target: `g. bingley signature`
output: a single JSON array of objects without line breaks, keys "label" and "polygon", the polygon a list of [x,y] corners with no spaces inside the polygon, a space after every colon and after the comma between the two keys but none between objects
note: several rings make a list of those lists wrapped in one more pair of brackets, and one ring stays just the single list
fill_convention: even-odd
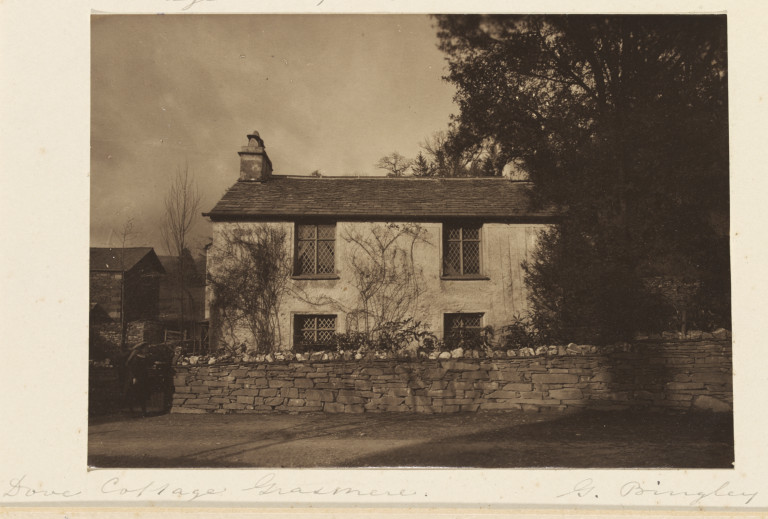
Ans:
[{"label": "g. bingley signature", "polygon": [[[618,490],[619,497],[628,498],[634,496],[644,496],[689,497],[693,498],[688,504],[692,506],[702,504],[705,499],[716,498],[746,498],[743,504],[748,504],[757,496],[758,492],[736,492],[729,489],[731,483],[727,480],[714,489],[703,491],[666,489],[658,480],[655,486],[642,483],[636,480],[632,480],[623,484]],[[572,495],[580,497],[599,496],[596,486],[590,477],[577,483],[571,490],[555,497],[560,498]]]}]

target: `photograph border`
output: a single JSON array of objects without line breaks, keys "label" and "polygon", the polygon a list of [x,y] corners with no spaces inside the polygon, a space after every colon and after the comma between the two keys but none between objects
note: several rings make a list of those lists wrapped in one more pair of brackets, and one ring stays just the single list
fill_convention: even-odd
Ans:
[{"label": "photograph border", "polygon": [[[2,82],[3,130],[0,159],[10,175],[3,175],[3,215],[10,242],[2,261],[8,299],[4,303],[7,362],[3,372],[4,385],[18,396],[1,403],[5,416],[24,417],[4,434],[0,470],[0,504],[11,513],[44,505],[41,514],[73,509],[87,516],[101,508],[154,507],[153,513],[206,503],[196,512],[209,514],[216,507],[257,507],[261,515],[267,512],[354,515],[371,506],[380,514],[446,513],[459,516],[504,514],[619,513],[755,513],[768,510],[768,494],[762,417],[754,414],[768,379],[761,369],[761,304],[767,278],[762,273],[766,241],[761,228],[760,210],[766,181],[758,175],[765,163],[763,90],[768,78],[763,66],[768,40],[762,27],[768,11],[756,2],[624,2],[621,9],[611,1],[568,3],[567,11],[600,12],[726,13],[728,17],[733,323],[734,404],[736,468],[732,470],[433,469],[273,470],[143,470],[86,470],[87,428],[87,328],[72,323],[86,323],[89,183],[90,74],[89,53],[91,13],[154,14],[287,12],[306,13],[352,12],[350,4],[326,0],[285,6],[266,1],[255,10],[252,2],[231,0],[205,1],[163,0],[134,2],[129,13],[123,1],[75,1],[64,6],[42,1],[0,6],[0,29],[4,50]],[[471,12],[480,8],[465,1],[442,4],[376,2],[366,7],[364,12]],[[626,499],[616,495],[617,481],[664,479],[669,493]],[[102,497],[104,485],[115,478],[128,490],[167,485],[167,493],[155,497],[134,491]],[[341,501],[311,491],[331,486],[354,487],[374,496],[357,496]],[[284,493],[249,495],[244,491],[274,472]],[[563,12],[565,2],[521,2],[513,7],[520,12]],[[587,479],[606,492],[585,501],[574,489]],[[507,2],[484,2],[482,12],[510,12]],[[235,497],[214,494],[221,487],[242,489]],[[402,488],[418,493],[392,500]],[[458,495],[456,480],[460,477],[466,494]],[[698,493],[709,493],[708,501],[694,501]],[[674,493],[689,493],[687,503]],[[757,492],[748,505],[743,496]],[[31,384],[28,373],[40,374]],[[17,323],[30,323],[20,330]]]}]

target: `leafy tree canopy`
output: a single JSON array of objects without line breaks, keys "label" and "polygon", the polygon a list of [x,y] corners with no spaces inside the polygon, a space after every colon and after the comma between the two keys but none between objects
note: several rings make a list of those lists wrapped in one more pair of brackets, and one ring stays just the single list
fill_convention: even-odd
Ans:
[{"label": "leafy tree canopy", "polygon": [[[456,85],[459,113],[454,119],[450,148],[472,150],[494,143],[499,162],[518,164],[534,183],[538,203],[558,203],[566,214],[558,235],[539,260],[546,263],[564,255],[553,251],[567,242],[577,252],[576,238],[592,250],[582,267],[617,273],[615,278],[601,280],[609,285],[625,282],[625,287],[635,287],[637,276],[668,275],[708,280],[726,291],[728,272],[727,246],[718,241],[727,227],[728,199],[727,66],[725,16],[457,16],[436,16],[440,49],[448,55],[448,80]],[[589,287],[591,297],[603,289]],[[616,302],[606,293],[602,299]]]}]

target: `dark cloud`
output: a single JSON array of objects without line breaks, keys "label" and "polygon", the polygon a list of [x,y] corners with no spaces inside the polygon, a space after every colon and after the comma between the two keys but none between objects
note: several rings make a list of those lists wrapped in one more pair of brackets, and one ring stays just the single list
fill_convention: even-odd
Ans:
[{"label": "dark cloud", "polygon": [[[117,229],[125,218],[133,217],[141,233],[133,243],[163,248],[159,236],[163,194],[176,169],[188,162],[203,192],[203,210],[209,209],[238,175],[237,149],[245,143],[245,132],[259,129],[278,174],[306,174],[318,168],[332,175],[381,174],[373,166],[379,157],[394,150],[415,156],[419,141],[434,131],[444,128],[453,109],[451,87],[441,80],[444,60],[436,47],[435,33],[427,16],[416,15],[227,15],[97,16],[92,19],[91,244],[107,245],[111,229]],[[201,217],[196,232],[201,243],[209,230]]]}]

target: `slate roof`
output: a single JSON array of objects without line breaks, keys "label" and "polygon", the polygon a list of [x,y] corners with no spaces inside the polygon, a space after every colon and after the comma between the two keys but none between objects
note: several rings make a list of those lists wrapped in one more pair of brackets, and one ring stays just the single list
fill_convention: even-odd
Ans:
[{"label": "slate roof", "polygon": [[[90,250],[90,271],[112,271],[117,272],[121,271],[121,248],[102,248],[92,247]],[[154,263],[158,272],[163,273],[163,268],[152,247],[128,247],[124,249],[124,265],[126,271],[130,270],[144,258],[149,255],[155,256],[149,260]]]},{"label": "slate roof", "polygon": [[303,216],[370,219],[416,218],[425,219],[466,218],[516,220],[543,220],[557,216],[553,208],[533,210],[530,203],[531,183],[498,178],[331,177],[303,177],[274,175],[265,182],[236,182],[211,211],[203,214],[213,220],[260,219],[271,217],[299,218]]}]

